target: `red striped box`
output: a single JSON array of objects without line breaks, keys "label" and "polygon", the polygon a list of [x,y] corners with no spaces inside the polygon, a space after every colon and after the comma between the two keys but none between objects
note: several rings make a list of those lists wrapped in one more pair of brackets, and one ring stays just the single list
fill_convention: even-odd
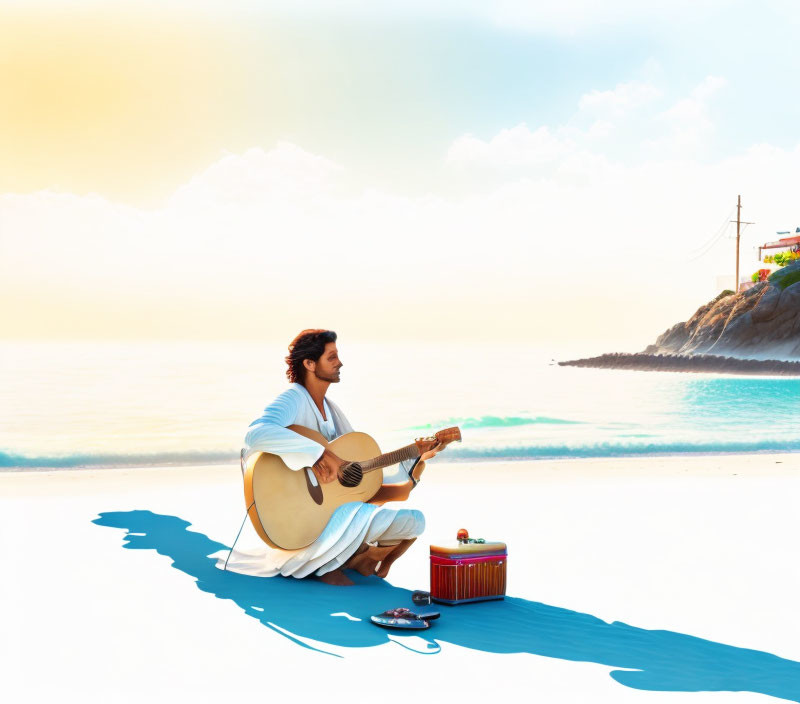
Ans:
[{"label": "red striped box", "polygon": [[468,542],[460,541],[456,544],[430,546],[430,569],[431,597],[433,601],[453,605],[478,601],[504,599],[506,589],[507,547],[505,543],[497,542]]}]

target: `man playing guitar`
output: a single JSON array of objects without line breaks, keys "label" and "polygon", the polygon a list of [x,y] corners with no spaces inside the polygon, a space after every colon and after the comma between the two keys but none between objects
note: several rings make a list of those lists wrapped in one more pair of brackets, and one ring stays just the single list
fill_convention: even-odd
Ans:
[{"label": "man playing guitar", "polygon": [[[289,346],[287,377],[293,384],[267,407],[261,417],[252,423],[245,439],[244,459],[257,452],[266,452],[279,456],[290,470],[301,470],[311,467],[318,482],[323,485],[339,480],[339,472],[345,461],[315,441],[291,430],[288,426],[302,426],[319,432],[329,442],[353,429],[336,404],[326,397],[329,385],[340,381],[342,363],[336,344],[337,337],[334,331],[314,329],[302,331]],[[401,484],[384,484],[367,504],[340,506],[330,519],[323,533],[308,547],[294,551],[271,551],[270,559],[276,573],[301,577],[313,574],[326,583],[338,585],[352,585],[352,581],[343,573],[343,569],[353,569],[364,575],[386,576],[391,566],[411,545],[424,529],[424,518],[420,511],[405,509],[377,509],[386,502],[406,500],[425,469],[425,461],[435,456],[445,446],[440,443],[416,459],[400,463],[409,479]]]}]

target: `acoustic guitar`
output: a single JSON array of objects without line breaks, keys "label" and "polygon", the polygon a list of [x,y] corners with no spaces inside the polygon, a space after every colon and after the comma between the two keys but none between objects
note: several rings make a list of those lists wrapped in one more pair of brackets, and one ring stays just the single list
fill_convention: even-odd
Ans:
[{"label": "acoustic guitar", "polygon": [[300,470],[292,470],[276,455],[264,452],[251,455],[244,470],[244,490],[250,519],[258,535],[271,547],[289,550],[300,549],[313,543],[322,533],[335,510],[343,504],[354,501],[369,502],[377,493],[383,482],[383,474],[379,470],[405,460],[417,458],[437,445],[461,440],[460,430],[456,427],[443,430],[430,437],[417,439],[414,443],[393,452],[382,454],[375,440],[365,433],[350,432],[329,442],[318,432],[302,426],[293,425],[288,428],[313,440],[327,448],[345,462],[339,469],[337,480],[322,484],[309,466]]}]

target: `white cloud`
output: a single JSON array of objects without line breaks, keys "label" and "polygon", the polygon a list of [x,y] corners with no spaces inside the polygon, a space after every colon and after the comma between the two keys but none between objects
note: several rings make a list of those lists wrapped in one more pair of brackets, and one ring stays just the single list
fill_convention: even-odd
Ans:
[{"label": "white cloud", "polygon": [[690,95],[679,100],[655,118],[655,123],[663,125],[666,131],[645,141],[643,147],[650,156],[662,154],[695,156],[703,151],[715,128],[709,109],[712,98],[728,84],[723,77],[708,76],[691,91]]},{"label": "white cloud", "polygon": [[[353,190],[347,171],[325,159],[287,144],[274,149],[227,156],[181,189],[165,208],[150,212],[119,206],[102,199],[48,193],[0,196],[0,293],[14,302],[17,318],[39,326],[56,325],[68,304],[96,326],[116,324],[143,330],[160,317],[167,332],[195,319],[202,330],[268,330],[282,320],[290,327],[324,313],[369,336],[376,327],[416,334],[450,336],[477,329],[496,335],[524,329],[523,337],[635,337],[641,347],[713,295],[717,275],[729,272],[733,244],[724,240],[704,258],[690,263],[687,256],[711,235],[740,192],[744,198],[746,219],[758,221],[743,249],[743,269],[746,273],[751,245],[772,238],[775,229],[795,226],[793,183],[800,164],[800,151],[761,145],[713,165],[675,158],[629,166],[587,149],[574,148],[532,176],[515,177],[460,197],[412,197],[375,190]],[[519,126],[504,137],[511,144],[548,144],[552,136]]]},{"label": "white cloud", "polygon": [[717,76],[707,76],[692,92],[692,96],[697,100],[706,101],[720,90],[727,85],[727,81],[725,78]]},{"label": "white cloud", "polygon": [[576,166],[583,170],[581,163],[597,159],[635,162],[645,155],[651,158],[677,158],[692,157],[701,152],[714,130],[710,109],[713,99],[727,84],[725,78],[708,76],[683,97],[666,109],[659,107],[663,93],[655,84],[645,81],[620,82],[612,89],[590,91],[579,98],[577,109],[566,123],[554,126],[542,125],[532,130],[523,122],[510,129],[504,129],[485,141],[469,133],[454,140],[447,153],[447,162],[455,166],[490,166],[494,169],[528,167],[534,169],[548,163],[564,172],[574,172]]},{"label": "white cloud", "polygon": [[616,116],[624,115],[649,103],[661,96],[661,91],[649,82],[637,81],[620,83],[611,90],[594,90],[582,96],[579,101],[579,110],[601,115]]},{"label": "white cloud", "polygon": [[447,158],[448,162],[478,162],[503,165],[541,164],[551,162],[563,155],[571,148],[569,141],[551,133],[548,127],[542,126],[532,132],[524,122],[512,128],[502,130],[487,142],[470,135],[465,135],[455,140],[448,151]]},{"label": "white cloud", "polygon": [[228,154],[204,171],[192,178],[190,182],[177,190],[172,199],[173,205],[189,205],[188,201],[193,199],[199,202],[215,201],[233,203],[256,203],[268,200],[280,200],[296,196],[303,196],[310,190],[321,192],[333,187],[342,167],[325,158],[310,153],[291,143],[280,142],[268,152],[260,148],[253,148],[240,155]]},{"label": "white cloud", "polygon": [[686,124],[691,125],[700,124],[704,127],[709,126],[711,122],[708,113],[709,100],[728,83],[724,78],[713,76],[708,76],[692,90],[690,95],[678,101],[662,114],[661,118],[674,124]]}]

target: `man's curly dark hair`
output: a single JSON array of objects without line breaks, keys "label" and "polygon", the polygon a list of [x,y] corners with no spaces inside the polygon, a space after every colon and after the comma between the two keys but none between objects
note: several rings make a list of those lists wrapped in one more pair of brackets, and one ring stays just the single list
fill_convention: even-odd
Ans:
[{"label": "man's curly dark hair", "polygon": [[289,353],[285,359],[288,366],[286,374],[290,382],[304,384],[306,372],[303,361],[307,359],[317,362],[322,355],[327,344],[337,340],[337,334],[333,331],[321,329],[307,329],[299,333],[289,345]]}]

